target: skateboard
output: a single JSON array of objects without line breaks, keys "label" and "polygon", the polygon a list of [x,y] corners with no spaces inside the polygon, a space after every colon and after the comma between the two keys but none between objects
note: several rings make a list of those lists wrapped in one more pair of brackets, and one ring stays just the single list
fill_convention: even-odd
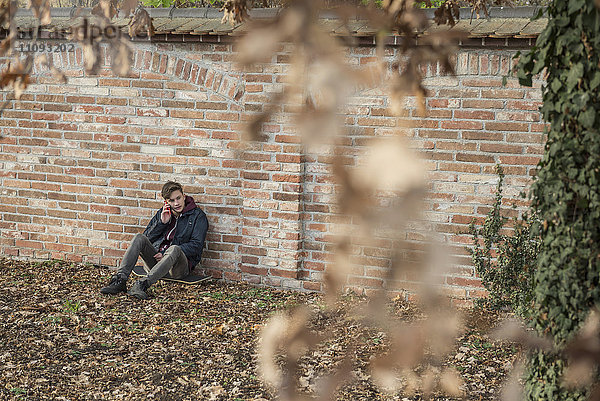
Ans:
[{"label": "skateboard", "polygon": [[[180,279],[166,278],[161,278],[161,280],[172,282],[175,282],[192,285],[207,281],[212,278],[209,276],[205,276],[192,273],[186,277]],[[143,266],[138,265],[134,267],[133,274],[139,277],[147,276],[147,274]]]}]

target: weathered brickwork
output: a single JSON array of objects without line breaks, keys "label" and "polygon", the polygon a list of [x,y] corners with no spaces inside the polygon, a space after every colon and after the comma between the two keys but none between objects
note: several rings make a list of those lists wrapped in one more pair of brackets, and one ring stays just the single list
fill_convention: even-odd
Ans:
[{"label": "weathered brickwork", "polygon": [[[139,233],[161,202],[156,196],[163,182],[172,178],[182,183],[209,216],[210,227],[203,265],[217,278],[307,290],[321,290],[323,275],[332,260],[331,234],[335,218],[335,188],[331,174],[331,153],[308,153],[283,112],[264,125],[267,141],[257,144],[241,144],[245,119],[265,108],[270,92],[277,90],[287,69],[286,49],[282,49],[276,64],[255,67],[252,71],[241,73],[235,66],[231,43],[159,44],[135,44],[135,57],[132,74],[125,78],[114,77],[108,69],[94,77],[83,74],[81,51],[54,55],[52,63],[66,72],[70,82],[60,85],[46,73],[37,69],[31,86],[18,102],[12,101],[1,116],[0,249],[4,256],[81,260],[115,266],[135,233]],[[425,222],[442,234],[453,258],[452,269],[445,278],[444,290],[463,304],[482,294],[480,282],[475,276],[464,245],[469,245],[468,224],[475,218],[480,222],[492,203],[497,178],[493,170],[498,162],[506,168],[506,201],[524,205],[518,193],[527,188],[543,149],[543,126],[538,109],[541,103],[540,82],[533,88],[521,88],[512,77],[503,85],[503,76],[508,75],[514,52],[508,49],[462,48],[456,58],[456,77],[443,76],[435,65],[427,68],[427,115],[421,116],[412,98],[405,117],[392,117],[385,92],[373,89],[351,97],[344,121],[349,132],[343,150],[351,165],[369,138],[394,134],[400,130],[413,139],[412,146],[423,156],[430,178]],[[358,247],[353,258],[358,267],[348,279],[348,287],[362,292],[384,287],[408,296],[413,286],[409,276],[385,283],[384,272],[391,266],[390,241],[382,237]],[[349,51],[348,58],[355,66],[373,62],[375,49],[365,45]],[[416,232],[407,234],[406,243],[418,248],[421,236]]]}]

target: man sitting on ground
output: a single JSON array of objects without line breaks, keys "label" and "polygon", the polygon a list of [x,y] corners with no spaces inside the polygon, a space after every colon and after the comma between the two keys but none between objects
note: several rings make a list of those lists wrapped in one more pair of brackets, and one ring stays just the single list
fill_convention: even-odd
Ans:
[{"label": "man sitting on ground", "polygon": [[195,203],[193,198],[184,194],[182,187],[179,183],[168,181],[162,188],[161,195],[165,200],[165,204],[153,217],[143,233],[135,235],[123,258],[116,274],[112,276],[109,284],[100,291],[104,294],[116,294],[126,291],[126,281],[136,265],[139,255],[143,259],[147,276],[136,281],[128,294],[141,299],[148,299],[147,289],[163,277],[178,279],[186,277],[200,261],[208,226],[208,221],[206,215]]}]

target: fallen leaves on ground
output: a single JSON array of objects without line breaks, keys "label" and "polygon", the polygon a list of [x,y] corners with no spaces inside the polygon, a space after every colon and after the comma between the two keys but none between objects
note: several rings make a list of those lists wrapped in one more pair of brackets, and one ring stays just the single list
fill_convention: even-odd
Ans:
[{"label": "fallen leaves on ground", "polygon": [[[262,384],[256,369],[256,348],[258,335],[265,322],[276,312],[303,305],[315,312],[309,326],[316,334],[333,331],[336,335],[301,358],[299,385],[309,398],[316,393],[325,376],[333,373],[342,362],[350,344],[360,344],[354,351],[358,356],[349,383],[338,389],[337,400],[403,400],[422,399],[419,394],[409,398],[401,393],[381,394],[370,378],[369,361],[373,355],[386,352],[388,341],[384,334],[363,326],[358,318],[346,315],[347,310],[366,299],[349,295],[340,300],[335,309],[327,309],[321,295],[254,287],[241,283],[210,282],[197,286],[160,282],[150,289],[154,296],[150,301],[140,301],[126,295],[106,296],[98,292],[108,281],[112,271],[90,265],[60,261],[28,262],[0,258],[0,375],[3,379],[0,394],[1,399],[70,400],[108,399],[139,400],[272,400],[274,392]],[[471,325],[444,363],[462,376],[466,400],[495,400],[518,351],[514,345],[493,341],[483,334],[479,323]],[[412,322],[423,317],[413,305],[396,301],[388,305],[394,318]],[[439,394],[434,399],[451,399]],[[495,323],[497,317],[486,317]]]}]

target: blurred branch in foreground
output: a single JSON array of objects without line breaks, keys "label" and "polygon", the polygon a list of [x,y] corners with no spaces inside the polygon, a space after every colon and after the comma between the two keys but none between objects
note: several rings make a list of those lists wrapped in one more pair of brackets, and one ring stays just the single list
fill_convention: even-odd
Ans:
[{"label": "blurred branch in foreground", "polygon": [[[419,393],[426,398],[440,392],[455,397],[463,396],[462,380],[457,372],[443,366],[442,361],[464,328],[459,314],[438,291],[443,267],[447,262],[442,245],[433,240],[436,234],[422,230],[425,238],[431,238],[430,245],[421,250],[418,258],[407,257],[402,247],[406,240],[407,227],[420,226],[421,203],[426,187],[424,168],[410,148],[405,131],[391,132],[386,137],[374,138],[367,144],[365,152],[351,162],[342,152],[346,130],[339,116],[352,96],[362,91],[380,88],[387,92],[391,114],[403,116],[406,96],[414,96],[422,114],[427,93],[422,83],[424,67],[435,63],[448,73],[455,71],[450,60],[461,33],[435,32],[418,40],[416,34],[425,30],[429,22],[422,10],[415,7],[412,1],[384,1],[381,8],[373,6],[359,7],[343,4],[331,10],[347,25],[351,16],[360,15],[379,32],[376,61],[361,68],[346,64],[345,51],[353,43],[343,42],[324,31],[319,23],[319,16],[326,4],[322,1],[294,1],[272,21],[249,27],[248,32],[236,45],[242,68],[270,61],[283,44],[289,49],[290,65],[280,90],[274,91],[268,106],[249,122],[246,138],[252,141],[266,141],[269,136],[262,134],[262,125],[284,110],[294,110],[291,116],[306,151],[333,157],[329,167],[337,186],[339,212],[335,232],[330,232],[335,250],[334,260],[325,273],[327,308],[333,311],[337,298],[348,284],[348,277],[356,269],[361,269],[360,261],[354,258],[357,249],[379,238],[390,239],[389,255],[394,259],[393,267],[384,273],[384,280],[410,276],[421,283],[416,299],[424,312],[425,319],[410,324],[397,321],[387,313],[385,289],[371,294],[369,301],[339,315],[339,319],[353,318],[365,329],[384,333],[389,340],[387,351],[371,357],[369,370],[373,382],[384,392],[409,396]],[[289,314],[274,316],[263,329],[258,352],[260,372],[266,383],[272,385],[280,400],[301,400],[307,396],[300,388],[299,360],[330,340],[330,332],[318,336],[309,329],[311,316],[305,308],[299,308]],[[335,399],[335,389],[354,378],[348,373],[356,371],[356,343],[349,345],[335,370],[321,378],[324,384],[316,395],[319,400]],[[402,45],[395,56],[386,55],[384,44],[387,32],[402,34]],[[452,6],[436,14],[438,20],[453,23],[455,14]]]}]

